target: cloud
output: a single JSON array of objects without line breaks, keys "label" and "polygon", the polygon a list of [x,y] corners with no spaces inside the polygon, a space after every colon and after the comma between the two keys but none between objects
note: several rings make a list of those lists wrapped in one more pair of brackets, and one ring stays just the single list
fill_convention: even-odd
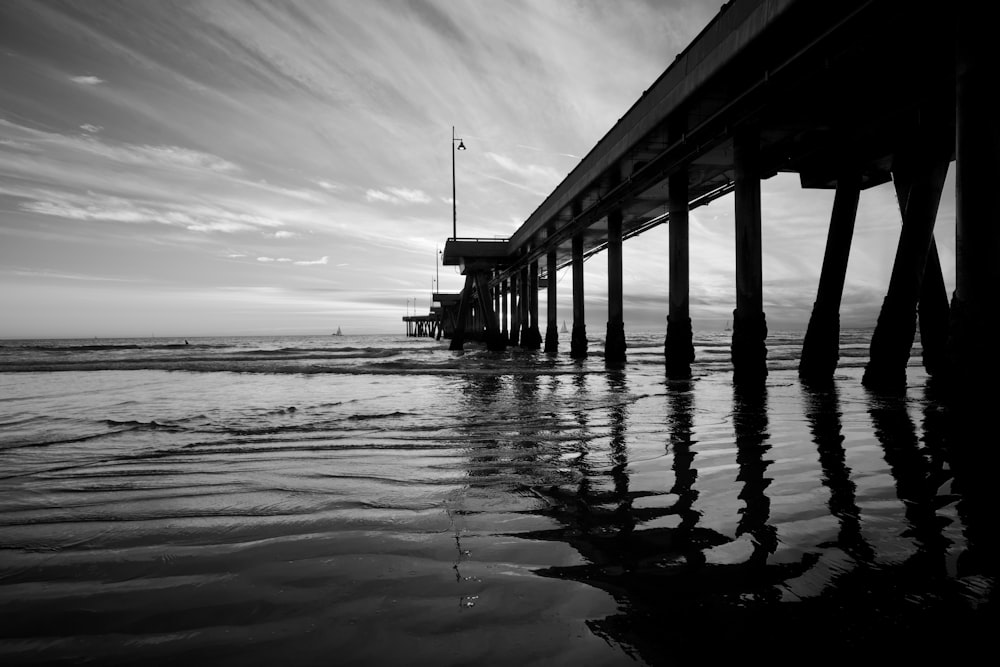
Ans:
[{"label": "cloud", "polygon": [[300,266],[319,265],[326,265],[329,259],[328,256],[324,256],[317,260],[304,260],[296,261],[293,263]]},{"label": "cloud", "polygon": [[366,200],[371,202],[372,201],[387,201],[385,202],[393,201],[393,198],[388,194],[384,192],[378,190],[368,189],[365,194],[366,194]]},{"label": "cloud", "polygon": [[68,157],[68,152],[75,152],[85,159],[102,158],[126,165],[191,170],[206,170],[218,173],[231,173],[241,171],[237,165],[219,156],[194,149],[173,145],[113,143],[91,135],[100,131],[104,128],[90,123],[79,126],[89,135],[68,135],[30,128],[0,118],[0,128],[9,133],[16,133],[22,142],[27,142],[39,148],[60,151],[60,158]]},{"label": "cloud", "polygon": [[400,200],[411,203],[428,203],[432,200],[430,196],[420,190],[403,188],[388,188],[389,192]]},{"label": "cloud", "polygon": [[431,197],[421,190],[395,187],[389,187],[384,190],[366,189],[366,200],[372,202],[378,201],[396,204],[413,203],[417,203],[424,204],[433,201]]},{"label": "cloud", "polygon": [[40,190],[33,193],[33,200],[21,203],[19,208],[27,212],[82,221],[98,221],[145,224],[153,223],[185,228],[197,232],[218,232],[231,233],[283,226],[283,222],[269,217],[237,212],[217,206],[201,205],[188,205],[171,202],[157,202],[132,199],[89,192],[80,194]]},{"label": "cloud", "polygon": [[233,163],[214,155],[196,150],[171,145],[144,145],[126,144],[115,146],[87,138],[82,141],[87,143],[77,148],[123,163],[146,166],[166,166],[193,169],[204,169],[220,172],[231,172],[238,171],[239,167]]},{"label": "cloud", "polygon": [[558,171],[551,167],[532,164],[521,164],[509,157],[492,152],[486,152],[485,156],[503,169],[537,185],[544,185],[548,184],[553,186],[559,182],[562,178]]},{"label": "cloud", "polygon": [[283,239],[294,238],[300,236],[300,235],[294,232],[289,231],[285,230],[282,230],[271,233],[265,233],[266,236],[272,237],[278,239]]},{"label": "cloud", "polygon": [[260,256],[256,258],[258,262],[265,263],[289,263],[300,266],[323,265],[327,264],[329,259],[328,256],[324,256],[316,260],[295,260],[285,257],[280,257],[276,258],[265,256]]},{"label": "cloud", "polygon": [[84,75],[82,76],[75,76],[71,77],[71,80],[76,83],[84,85],[97,85],[105,82],[98,77],[89,75]]}]

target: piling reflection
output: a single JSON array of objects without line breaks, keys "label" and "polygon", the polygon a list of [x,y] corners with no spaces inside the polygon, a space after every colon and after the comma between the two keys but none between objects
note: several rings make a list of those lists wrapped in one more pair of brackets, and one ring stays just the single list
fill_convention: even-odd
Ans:
[{"label": "piling reflection", "polygon": [[[544,513],[563,524],[562,528],[531,533],[526,538],[569,541],[587,560],[587,564],[543,569],[538,574],[583,582],[611,593],[618,602],[621,613],[587,622],[591,630],[647,664],[664,664],[683,656],[702,658],[740,652],[753,642],[766,638],[760,619],[750,608],[779,601],[779,582],[799,575],[816,560],[807,556],[800,562],[767,565],[777,543],[776,529],[768,523],[770,503],[765,492],[771,480],[765,475],[770,461],[764,456],[769,451],[766,394],[760,391],[734,394],[733,415],[742,503],[736,536],[748,534],[754,549],[746,562],[731,564],[709,564],[705,553],[735,539],[699,524],[701,513],[694,507],[699,496],[697,485],[694,381],[687,380],[666,381],[666,452],[672,459],[673,484],[658,494],[674,502],[649,504],[636,502],[650,492],[635,492],[628,489],[627,460],[627,412],[616,404],[609,408],[610,452],[614,485],[610,493],[616,504],[616,515],[600,522],[591,511],[589,526],[564,511],[546,509]],[[626,388],[625,376],[609,375],[609,386],[620,392]],[[719,632],[725,633],[726,642],[719,644]]]},{"label": "piling reflection", "polygon": [[939,390],[928,385],[928,409],[925,413],[925,424],[935,436],[931,440],[936,443],[943,440],[953,478],[951,489],[953,497],[957,499],[956,510],[962,522],[966,548],[959,554],[957,562],[958,575],[969,584],[968,594],[977,601],[986,595],[994,609],[997,605],[997,579],[1000,574],[1000,532],[997,527],[1000,516],[1000,494],[996,492],[998,471],[1000,471],[1000,449],[996,444],[997,419],[995,413],[996,406],[967,401],[951,405],[951,410],[937,410],[933,407],[939,404]]},{"label": "piling reflection", "polygon": [[744,484],[738,497],[746,503],[739,511],[741,517],[737,526],[736,535],[750,534],[753,544],[753,552],[747,564],[759,566],[766,564],[768,556],[776,551],[777,535],[775,527],[767,523],[770,513],[770,501],[765,492],[772,480],[765,475],[771,460],[764,458],[770,448],[768,441],[767,393],[764,387],[748,390],[738,383],[734,388],[733,409],[732,415],[735,433],[739,471],[737,480]]},{"label": "piling reflection", "polygon": [[942,528],[949,520],[937,514],[937,490],[942,480],[943,462],[940,458],[942,451],[921,447],[914,424],[910,416],[905,395],[881,395],[869,392],[869,408],[874,433],[884,452],[884,458],[894,479],[898,498],[903,503],[906,522],[909,527],[906,533],[913,541],[916,550],[908,559],[910,566],[921,570],[921,576],[939,577],[944,574],[944,558],[950,541],[942,535]]},{"label": "piling reflection", "polygon": [[667,424],[669,443],[669,453],[673,455],[671,468],[674,475],[674,483],[668,492],[678,498],[672,507],[681,520],[676,529],[676,543],[678,551],[689,566],[695,567],[705,565],[704,546],[698,543],[695,529],[702,514],[693,508],[699,496],[695,483],[699,474],[694,465],[695,456],[693,434],[693,415],[695,409],[692,382],[688,379],[667,382]]},{"label": "piling reflection", "polygon": [[[971,448],[983,445],[984,419],[959,423],[936,396],[883,395],[856,390],[849,428],[844,423],[843,388],[832,382],[773,395],[770,387],[733,388],[725,423],[732,423],[732,446],[715,438],[703,456],[699,441],[702,418],[718,425],[719,415],[699,413],[699,379],[666,379],[663,385],[661,486],[657,488],[650,461],[633,459],[649,408],[637,414],[627,370],[607,369],[602,373],[574,373],[542,377],[470,378],[467,396],[476,421],[469,433],[495,432],[495,442],[470,452],[469,464],[483,487],[497,484],[531,496],[519,512],[548,521],[552,527],[510,533],[522,541],[562,543],[574,549],[583,562],[535,569],[539,576],[578,582],[607,592],[618,605],[617,613],[585,621],[592,632],[644,664],[674,664],[678,661],[736,658],[754,650],[761,659],[814,658],[911,660],[934,652],[972,628],[976,637],[990,636],[977,607],[996,605],[997,499],[989,490],[997,468],[975,465],[993,459],[971,456]],[[815,491],[804,480],[782,486],[783,457],[776,452],[788,442],[787,421],[804,419],[814,455],[811,466],[795,465],[815,472]],[[823,516],[772,503],[788,490],[805,498],[825,493],[817,505]],[[728,521],[714,505],[711,525],[706,525],[704,502],[735,497]],[[871,482],[871,446],[876,446],[885,462],[874,473],[891,475],[891,484]],[[807,530],[791,529],[793,544],[782,540],[790,521],[809,522]],[[724,482],[718,472],[730,464],[735,463],[735,475]],[[869,468],[851,469],[852,455]],[[546,403],[562,401],[562,409],[546,410]],[[851,452],[860,443],[866,453]]]},{"label": "piling reflection", "polygon": [[807,422],[818,452],[822,473],[821,483],[829,490],[828,507],[832,516],[838,520],[839,530],[836,545],[856,562],[872,565],[875,558],[874,550],[862,534],[861,512],[856,499],[857,487],[852,478],[852,471],[846,461],[841,409],[838,390],[832,382],[819,386],[806,383],[803,387]]}]

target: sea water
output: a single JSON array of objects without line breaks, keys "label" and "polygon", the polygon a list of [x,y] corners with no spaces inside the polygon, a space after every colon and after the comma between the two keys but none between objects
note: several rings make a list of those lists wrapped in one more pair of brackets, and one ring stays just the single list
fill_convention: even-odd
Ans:
[{"label": "sea water", "polygon": [[692,379],[671,381],[664,372],[662,332],[629,334],[627,363],[606,365],[598,338],[584,361],[514,349],[495,354],[469,344],[465,352],[450,352],[447,341],[389,336],[0,341],[0,664],[106,664],[553,665],[674,664],[753,657],[778,664],[876,656],[967,658],[986,639],[996,604],[996,516],[992,496],[955,475],[954,450],[961,445],[947,402],[935,394],[913,350],[905,390],[886,395],[861,388],[870,331],[844,331],[835,382],[822,388],[802,384],[796,374],[801,334],[770,333],[767,383],[756,392],[733,388],[728,332],[698,334]]}]

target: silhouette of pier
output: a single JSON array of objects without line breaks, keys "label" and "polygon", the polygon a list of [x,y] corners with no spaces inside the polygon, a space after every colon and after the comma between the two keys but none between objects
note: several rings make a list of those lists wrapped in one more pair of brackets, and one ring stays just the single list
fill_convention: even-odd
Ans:
[{"label": "silhouette of pier", "polygon": [[[580,359],[589,353],[584,317],[583,259],[606,250],[609,294],[604,356],[609,363],[626,361],[622,284],[622,242],[661,224],[669,224],[669,277],[664,350],[668,373],[686,377],[694,357],[689,302],[690,263],[687,220],[691,210],[731,193],[735,210],[735,300],[731,352],[735,382],[760,383],[766,376],[766,318],[763,306],[761,181],[781,172],[798,174],[802,187],[836,190],[821,275],[802,353],[800,375],[811,380],[831,379],[838,362],[839,313],[859,196],[864,189],[892,181],[898,195],[902,227],[889,285],[873,337],[864,384],[889,389],[903,384],[919,310],[924,363],[932,376],[983,372],[970,366],[971,352],[996,329],[1000,280],[1000,203],[994,193],[1000,154],[1000,99],[990,93],[1000,73],[985,5],[967,0],[927,7],[895,0],[814,3],[803,0],[736,0],[730,1],[508,239],[447,238],[442,264],[460,266],[467,283],[453,309],[452,349],[475,337],[496,351],[512,345],[558,354],[559,342],[554,274],[561,268],[571,267],[573,318],[569,355]],[[950,305],[932,233],[946,173],[952,160],[956,161],[956,287]],[[543,336],[537,294],[544,284],[548,294]]]}]

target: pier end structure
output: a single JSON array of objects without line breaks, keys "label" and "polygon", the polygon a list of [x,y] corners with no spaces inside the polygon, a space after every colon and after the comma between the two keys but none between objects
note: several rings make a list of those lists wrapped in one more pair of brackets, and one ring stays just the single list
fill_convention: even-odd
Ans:
[{"label": "pier end structure", "polygon": [[508,259],[508,241],[504,239],[472,239],[448,238],[442,256],[442,265],[459,266],[462,274],[466,276],[465,286],[461,293],[455,328],[449,347],[453,350],[463,350],[466,338],[482,341],[490,351],[504,351],[509,343],[502,334],[499,322],[499,315],[495,309],[491,281]]}]

